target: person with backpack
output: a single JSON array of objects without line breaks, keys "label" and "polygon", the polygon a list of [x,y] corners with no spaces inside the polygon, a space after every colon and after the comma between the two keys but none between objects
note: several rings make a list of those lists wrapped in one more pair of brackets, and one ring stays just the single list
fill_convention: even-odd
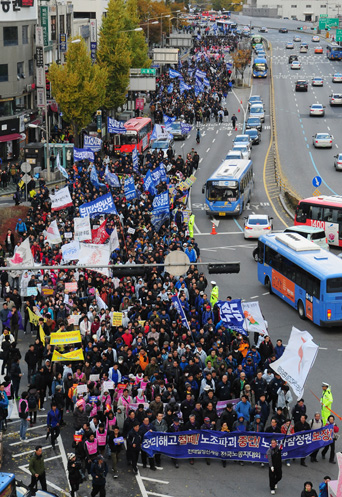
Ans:
[{"label": "person with backpack", "polygon": [[23,440],[22,441],[26,440],[26,434],[28,426],[28,422],[29,410],[27,398],[28,397],[28,393],[29,392],[26,391],[22,392],[21,397],[19,401],[18,408],[19,417],[21,421],[20,424],[20,440]]},{"label": "person with backpack", "polygon": [[39,396],[38,392],[35,386],[31,385],[30,386],[28,392],[28,396],[27,398],[29,411],[30,423],[30,427],[32,427],[36,423],[38,406]]}]

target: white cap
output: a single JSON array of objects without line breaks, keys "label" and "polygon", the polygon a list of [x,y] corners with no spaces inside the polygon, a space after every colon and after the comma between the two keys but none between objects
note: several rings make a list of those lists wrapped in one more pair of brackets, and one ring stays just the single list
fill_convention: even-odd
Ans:
[{"label": "white cap", "polygon": [[329,386],[329,384],[325,382],[322,382],[322,386],[330,387]]},{"label": "white cap", "polygon": [[215,286],[216,284],[216,282],[215,281],[211,281],[211,284]]}]

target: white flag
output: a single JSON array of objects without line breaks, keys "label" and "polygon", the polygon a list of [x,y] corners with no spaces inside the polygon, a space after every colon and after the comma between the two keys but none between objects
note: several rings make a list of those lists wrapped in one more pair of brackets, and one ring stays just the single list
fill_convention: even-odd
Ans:
[{"label": "white flag", "polygon": [[260,333],[258,334],[264,336],[268,335],[267,326],[259,306],[259,302],[241,302],[241,304],[244,316],[244,322],[243,326],[246,331],[251,332]]},{"label": "white flag", "polygon": [[[95,265],[101,265],[108,266],[109,262],[110,254],[109,245],[84,243],[80,243],[80,248],[78,265],[84,265],[88,266]],[[109,271],[108,267],[104,267],[94,268],[89,267],[89,269],[104,274],[109,277]]]},{"label": "white flag", "polygon": [[59,153],[57,153],[56,160],[56,167],[67,180],[68,178],[68,174],[64,167],[60,164],[60,158]]},{"label": "white flag", "polygon": [[115,249],[119,248],[119,241],[117,232],[117,228],[115,227],[111,234],[109,243],[110,247],[110,253],[112,253]]},{"label": "white flag", "polygon": [[66,186],[60,190],[56,191],[55,195],[51,194],[49,195],[51,200],[51,210],[54,211],[60,210],[73,205],[69,190],[70,189]]},{"label": "white flag", "polygon": [[281,376],[281,378],[289,384],[299,399],[303,396],[305,382],[310,370],[313,365],[317,355],[318,350],[318,346],[313,342],[311,334],[306,331],[301,331],[293,327],[291,333],[289,341],[282,356],[276,361],[270,364],[270,367]]},{"label": "white flag", "polygon": [[61,251],[62,249],[62,255],[65,262],[73,260],[78,260],[79,256],[80,246],[79,241],[75,240],[71,242],[62,246]]},{"label": "white flag", "polygon": [[55,219],[50,225],[47,230],[44,231],[45,242],[46,241],[52,245],[56,245],[62,243],[62,241],[59,230],[57,225],[57,221]]},{"label": "white flag", "polygon": [[29,238],[26,238],[15,250],[14,256],[10,259],[8,259],[9,265],[12,266],[29,266],[33,267],[34,263],[34,262],[32,254],[30,247],[30,243]]},{"label": "white flag", "polygon": [[108,307],[101,297],[100,298],[99,292],[96,288],[96,303],[99,310],[103,309],[107,309]]},{"label": "white flag", "polygon": [[74,218],[74,239],[80,242],[80,241],[91,240],[92,238],[91,228],[90,221],[90,216],[86,216],[82,218]]}]

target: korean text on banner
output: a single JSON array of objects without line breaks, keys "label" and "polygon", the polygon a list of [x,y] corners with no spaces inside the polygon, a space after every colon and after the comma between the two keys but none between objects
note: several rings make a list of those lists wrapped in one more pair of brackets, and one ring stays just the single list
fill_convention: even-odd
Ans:
[{"label": "korean text on banner", "polygon": [[228,328],[244,335],[248,334],[243,327],[244,317],[242,308],[241,303],[241,299],[236,299],[229,301],[218,301],[217,305],[220,311],[220,315],[222,322],[228,326]]},{"label": "korean text on banner", "polygon": [[305,457],[317,450],[330,444],[333,439],[333,424],[320,429],[297,433],[288,436],[284,439],[282,434],[251,432],[241,433],[237,432],[227,433],[203,430],[197,430],[175,433],[169,433],[147,432],[143,438],[142,448],[151,458],[157,452],[173,458],[214,458],[227,460],[248,461],[264,463],[268,461],[266,453],[270,445],[272,439],[276,439],[279,445],[283,445],[282,458],[287,459],[296,459]]},{"label": "korean text on banner", "polygon": [[[110,251],[109,244],[106,245],[85,243],[81,243],[80,255],[79,258],[78,265],[88,266],[89,270],[93,270],[109,276],[108,263],[109,265]],[[103,265],[103,267],[91,268],[92,265]]]},{"label": "korean text on banner", "polygon": [[80,218],[74,218],[74,239],[80,242],[83,241],[91,239],[91,230],[90,219],[89,214],[85,216]]},{"label": "korean text on banner", "polygon": [[87,149],[83,149],[75,148],[75,146],[73,150],[74,154],[74,161],[90,160],[88,161],[94,162],[95,158],[95,156],[93,152]]},{"label": "korean text on banner", "polygon": [[121,312],[113,312],[112,322],[112,326],[116,326],[117,327],[122,325],[123,313]]},{"label": "korean text on banner", "polygon": [[54,362],[61,361],[84,361],[84,356],[83,351],[82,349],[78,349],[64,354],[59,353],[57,350],[54,350],[52,358],[52,361],[56,361]]},{"label": "korean text on banner", "polygon": [[79,256],[80,245],[78,240],[74,240],[74,241],[64,245],[61,246],[62,256],[64,261],[78,260]]},{"label": "korean text on banner", "polygon": [[109,213],[107,214],[113,214],[117,215],[117,211],[112,197],[111,193],[106,193],[108,194],[102,196],[91,202],[84,204],[79,207],[80,216],[83,217],[87,216],[94,217],[98,215]]},{"label": "korean text on banner", "polygon": [[65,291],[71,293],[77,292],[78,286],[77,281],[73,282],[69,282],[65,283]]},{"label": "korean text on banner", "polygon": [[67,186],[57,191],[54,195],[52,194],[49,195],[51,200],[51,210],[53,211],[57,211],[73,205],[69,190]]},{"label": "korean text on banner", "polygon": [[99,138],[93,136],[85,135],[84,138],[84,148],[93,152],[98,152],[101,150],[102,144],[102,140]]},{"label": "korean text on banner", "polygon": [[306,331],[301,331],[293,327],[291,333],[290,338],[283,354],[278,360],[270,364],[271,368],[280,375],[283,380],[287,382],[297,396],[298,399],[303,396],[305,381],[316,358],[318,350],[318,346],[313,342],[311,334]]},{"label": "korean text on banner", "polygon": [[65,345],[69,344],[78,343],[82,341],[80,332],[78,329],[77,331],[65,332],[60,332],[52,333],[50,336],[50,344],[53,345]]}]

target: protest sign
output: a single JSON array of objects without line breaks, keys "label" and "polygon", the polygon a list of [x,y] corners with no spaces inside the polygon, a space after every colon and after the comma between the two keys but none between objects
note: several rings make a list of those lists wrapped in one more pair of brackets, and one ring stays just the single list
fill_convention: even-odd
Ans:
[{"label": "protest sign", "polygon": [[122,324],[123,313],[121,312],[113,312],[112,322],[112,326],[121,326]]},{"label": "protest sign", "polygon": [[78,288],[77,282],[67,282],[69,283],[65,283],[65,291],[70,293],[74,293],[77,292],[77,288]]}]

